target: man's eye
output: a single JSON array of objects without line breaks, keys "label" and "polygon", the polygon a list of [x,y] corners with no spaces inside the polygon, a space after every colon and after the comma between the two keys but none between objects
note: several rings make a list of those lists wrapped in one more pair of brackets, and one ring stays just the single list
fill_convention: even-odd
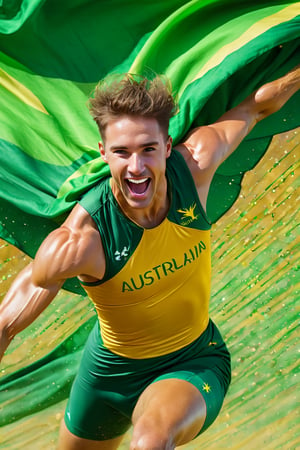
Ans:
[{"label": "man's eye", "polygon": [[126,151],[122,149],[116,149],[114,152],[114,154],[122,155],[126,155]]},{"label": "man's eye", "polygon": [[155,148],[153,147],[146,147],[145,146],[144,151],[147,152],[155,151]]}]

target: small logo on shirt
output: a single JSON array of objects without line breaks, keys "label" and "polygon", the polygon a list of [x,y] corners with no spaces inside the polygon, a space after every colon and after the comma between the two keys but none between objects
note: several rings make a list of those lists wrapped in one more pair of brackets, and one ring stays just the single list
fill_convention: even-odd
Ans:
[{"label": "small logo on shirt", "polygon": [[114,258],[116,261],[120,261],[126,259],[129,255],[129,245],[128,247],[124,246],[124,248],[120,251],[116,250],[114,254]]},{"label": "small logo on shirt", "polygon": [[195,220],[197,220],[199,216],[199,214],[195,214],[196,204],[197,203],[195,203],[188,208],[186,208],[177,210],[177,212],[181,213],[183,216],[181,217],[182,225],[187,225],[194,221]]}]

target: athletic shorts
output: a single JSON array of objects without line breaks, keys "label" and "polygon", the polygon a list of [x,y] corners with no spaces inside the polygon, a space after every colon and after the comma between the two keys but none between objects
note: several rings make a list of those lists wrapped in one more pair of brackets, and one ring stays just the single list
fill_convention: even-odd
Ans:
[{"label": "athletic shorts", "polygon": [[70,432],[80,437],[93,440],[101,440],[112,439],[125,433],[131,425],[131,418],[133,410],[139,397],[148,385],[162,379],[176,378],[185,380],[193,384],[201,393],[206,403],[207,411],[206,420],[199,434],[206,430],[216,418],[220,410],[231,379],[230,356],[225,344],[216,326],[210,321],[206,330],[199,338],[184,348],[166,355],[147,359],[131,359],[114,354],[103,346],[98,320],[89,337],[83,354],[78,373],[74,381],[65,413],[65,423]]}]

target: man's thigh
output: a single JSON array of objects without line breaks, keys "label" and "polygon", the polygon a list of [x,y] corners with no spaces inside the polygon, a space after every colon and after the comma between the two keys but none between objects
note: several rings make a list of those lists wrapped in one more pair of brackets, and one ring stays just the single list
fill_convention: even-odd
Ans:
[{"label": "man's thigh", "polygon": [[58,446],[58,450],[111,450],[116,450],[119,446],[124,436],[120,436],[116,438],[102,441],[96,440],[92,440],[79,437],[70,432],[67,428],[64,421],[62,421],[59,438]]},{"label": "man's thigh", "polygon": [[[205,419],[198,434],[204,432],[216,419],[222,407],[225,395],[224,390],[218,378],[212,370],[204,369],[198,372],[195,369],[191,370],[175,370],[159,377],[154,382],[158,382],[162,380],[168,381],[177,380],[183,380],[193,385],[200,393],[205,403]],[[176,392],[174,392],[174,397],[176,400]]]},{"label": "man's thigh", "polygon": [[117,438],[125,433],[129,428],[131,424],[131,420],[113,407],[104,400],[102,391],[97,387],[91,385],[81,378],[77,377],[74,382],[65,412],[65,423],[68,430],[73,434],[82,438],[94,440],[104,440]]},{"label": "man's thigh", "polygon": [[217,327],[210,321],[208,328],[200,339],[187,350],[187,355],[191,352],[190,357],[186,360],[177,362],[154,379],[153,383],[162,380],[174,379],[187,381],[195,387],[199,391],[205,402],[206,408],[206,418],[204,424],[201,429],[201,432],[205,431],[214,421],[217,417],[220,411],[231,379],[230,354]]},{"label": "man's thigh", "polygon": [[133,413],[133,448],[173,448],[191,441],[200,431],[203,426],[206,416],[206,406],[203,397],[197,388],[192,384],[182,379],[171,378],[158,380],[149,385],[141,395],[137,403]]}]

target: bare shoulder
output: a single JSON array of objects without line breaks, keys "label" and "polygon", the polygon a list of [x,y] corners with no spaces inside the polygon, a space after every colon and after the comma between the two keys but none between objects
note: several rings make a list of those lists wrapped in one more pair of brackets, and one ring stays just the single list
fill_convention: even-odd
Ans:
[{"label": "bare shoulder", "polygon": [[191,131],[183,142],[176,147],[184,157],[187,164],[190,170],[197,189],[200,200],[205,210],[209,190],[215,172],[222,163],[237,147],[249,131],[253,120],[253,115],[244,112],[246,109],[244,105],[240,106],[226,113],[216,122],[212,124],[196,128]]},{"label": "bare shoulder", "polygon": [[215,129],[213,125],[206,126],[202,126],[194,129],[186,136],[186,139],[175,147],[183,156],[187,164],[192,172],[198,171],[195,173],[203,172],[210,168],[214,164],[214,160],[216,157],[216,153],[221,147],[223,142],[220,133]]},{"label": "bare shoulder", "polygon": [[224,142],[217,131],[212,126],[202,126],[191,131],[191,132],[182,143],[176,145],[175,149],[181,153],[184,158],[193,178],[202,206],[206,209],[206,204],[209,188],[216,169],[220,163],[224,149]]},{"label": "bare shoulder", "polygon": [[60,281],[77,276],[86,276],[100,279],[103,277],[105,268],[105,258],[100,236],[95,224],[93,220],[87,212],[80,205],[76,205],[64,223],[50,234],[44,241],[40,247],[33,262],[33,277],[36,284],[43,286],[55,281]]}]

